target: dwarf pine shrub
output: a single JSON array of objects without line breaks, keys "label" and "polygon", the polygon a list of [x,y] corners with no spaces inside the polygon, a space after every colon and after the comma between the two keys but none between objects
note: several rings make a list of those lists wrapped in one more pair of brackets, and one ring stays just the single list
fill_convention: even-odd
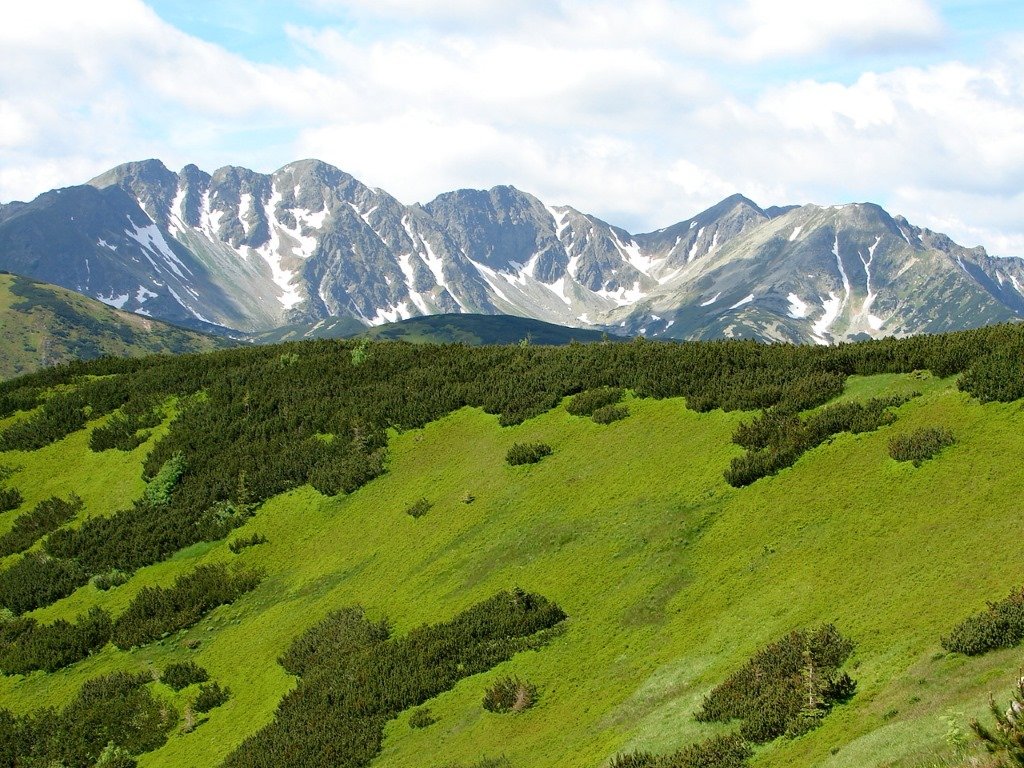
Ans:
[{"label": "dwarf pine shrub", "polygon": [[207,670],[192,661],[173,663],[168,666],[161,675],[160,680],[174,690],[179,691],[192,684],[205,682],[210,678]]},{"label": "dwarf pine shrub", "polygon": [[246,537],[242,537],[235,539],[228,544],[229,548],[232,553],[237,554],[250,547],[259,545],[267,542],[268,540],[265,536],[259,533],[254,533],[250,536]]},{"label": "dwarf pine shrub", "polygon": [[629,410],[627,406],[621,405],[607,405],[595,410],[591,416],[592,420],[596,423],[601,424],[607,424],[624,419],[629,416]]},{"label": "dwarf pine shrub", "polygon": [[406,513],[413,518],[419,518],[426,514],[432,506],[431,502],[425,498],[421,497],[421,498],[412,503],[406,510]]},{"label": "dwarf pine shrub", "polygon": [[985,611],[969,617],[955,627],[949,635],[941,639],[942,646],[948,651],[962,653],[966,655],[979,655],[995,649],[1013,647],[1024,641],[1024,587],[1011,592],[1009,596],[999,601],[989,602]]},{"label": "dwarf pine shrub", "polygon": [[551,447],[546,443],[515,443],[509,450],[506,455],[506,460],[508,464],[513,466],[536,463],[546,456],[550,455],[552,451]]},{"label": "dwarf pine shrub", "polygon": [[432,714],[428,707],[421,707],[414,710],[411,714],[409,720],[410,727],[414,729],[420,729],[428,727],[438,721]]},{"label": "dwarf pine shrub", "polygon": [[200,685],[199,693],[193,706],[194,711],[201,713],[207,712],[223,704],[230,698],[231,694],[230,688],[220,686],[215,680],[211,682]]},{"label": "dwarf pine shrub", "polygon": [[486,690],[483,701],[483,708],[488,711],[497,713],[522,712],[536,704],[537,694],[537,687],[528,681],[521,680],[517,677],[505,677],[497,680]]},{"label": "dwarf pine shrub", "polygon": [[0,489],[0,512],[5,512],[13,510],[22,504],[23,498],[21,494],[17,489],[11,488]]},{"label": "dwarf pine shrub", "polygon": [[896,435],[890,439],[888,448],[890,456],[897,461],[911,461],[915,467],[919,467],[924,461],[933,457],[943,449],[955,443],[955,437],[950,429],[939,427],[921,427],[912,432]]},{"label": "dwarf pine shrub", "polygon": [[624,389],[619,387],[602,387],[582,392],[572,397],[566,406],[566,410],[572,415],[581,416],[591,416],[599,409],[619,402],[624,395]]},{"label": "dwarf pine shrub", "polygon": [[757,652],[743,667],[718,686],[706,697],[695,718],[702,722],[728,722],[735,719],[743,720],[738,735],[754,743],[765,743],[785,734],[796,735],[815,726],[830,709],[854,695],[855,682],[847,676],[838,675],[838,670],[852,652],[854,646],[829,623],[811,631],[796,631]]}]

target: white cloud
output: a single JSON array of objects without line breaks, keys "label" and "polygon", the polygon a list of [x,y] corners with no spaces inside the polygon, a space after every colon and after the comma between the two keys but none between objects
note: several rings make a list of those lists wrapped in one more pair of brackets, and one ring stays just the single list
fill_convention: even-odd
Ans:
[{"label": "white cloud", "polygon": [[840,3],[817,0],[745,0],[726,11],[726,18],[736,39],[736,53],[742,58],[760,60],[778,56],[793,56],[819,52],[832,48],[877,51],[935,42],[944,34],[944,27],[939,16],[925,0],[860,0]]},{"label": "white cloud", "polygon": [[302,156],[318,156],[407,201],[426,200],[449,188],[509,183],[637,230],[664,226],[739,190],[763,204],[873,200],[922,224],[989,246],[994,252],[1022,254],[1024,162],[1024,37],[1008,43],[998,59],[882,68],[842,83],[823,78],[800,62],[842,60],[846,68],[868,54],[935,43],[951,33],[925,0],[866,0],[841,6],[807,0],[736,0],[732,3],[605,0],[509,3],[493,1],[317,0],[344,27],[311,29],[291,25],[280,43],[300,51],[300,66],[255,63],[167,25],[140,0],[114,0],[93,4],[41,0],[7,12],[0,39],[6,57],[0,76],[0,199],[20,198],[85,179],[124,160],[158,155],[174,168],[192,161],[210,170],[229,162],[268,171]]}]

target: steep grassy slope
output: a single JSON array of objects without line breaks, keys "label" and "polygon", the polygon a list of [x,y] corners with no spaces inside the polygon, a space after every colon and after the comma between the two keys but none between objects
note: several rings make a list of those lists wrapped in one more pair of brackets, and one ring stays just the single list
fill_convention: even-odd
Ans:
[{"label": "steep grassy slope", "polygon": [[[517,585],[556,600],[569,616],[564,632],[546,647],[464,681],[429,704],[438,722],[422,730],[410,730],[407,713],[389,724],[378,766],[440,766],[504,754],[513,766],[599,766],[617,752],[634,747],[664,752],[727,728],[697,724],[692,716],[703,696],[757,649],[792,629],[830,620],[857,644],[851,672],[860,683],[856,696],[808,736],[759,749],[754,766],[915,766],[945,754],[943,715],[982,713],[990,691],[1007,691],[1021,655],[1013,650],[970,659],[942,653],[938,638],[959,620],[1020,582],[1022,475],[1016,459],[1024,448],[1024,416],[1019,403],[982,405],[957,390],[953,380],[912,374],[851,378],[841,400],[920,390],[922,395],[899,408],[896,423],[871,434],[844,434],[804,455],[795,466],[740,490],[726,486],[721,473],[740,451],[729,439],[747,413],[692,413],[682,399],[628,400],[629,418],[604,427],[570,415],[562,407],[513,427],[499,428],[497,417],[466,408],[429,425],[391,436],[389,472],[348,496],[328,498],[306,486],[272,499],[232,538],[258,531],[269,541],[232,556],[225,541],[197,544],[106,593],[89,586],[34,615],[43,620],[70,617],[99,604],[118,614],[144,585],[166,584],[198,563],[236,561],[264,567],[267,576],[256,590],[186,631],[140,650],[125,653],[108,645],[101,653],[55,674],[0,678],[0,704],[21,712],[67,701],[86,679],[110,670],[162,669],[168,662],[194,658],[235,695],[189,734],[175,734],[163,748],[139,759],[142,766],[214,766],[264,722],[295,681],[275,662],[292,638],[336,607],[359,602],[373,618],[390,617],[397,633],[446,619],[497,590]],[[128,454],[89,452],[84,430],[37,452],[0,454],[29,505],[52,493],[76,490],[85,501],[84,516],[108,513],[141,494],[140,467],[152,441]],[[886,442],[896,432],[938,423],[954,430],[958,443],[918,469],[889,459]],[[539,685],[540,704],[517,716],[488,714],[479,705],[488,681],[512,672]],[[533,466],[511,468],[503,459],[513,441],[547,441],[554,454]],[[435,503],[425,516],[413,520],[404,510],[421,496]],[[16,511],[0,515],[0,533],[9,527]]]},{"label": "steep grassy slope", "polygon": [[43,367],[77,359],[92,359],[102,355],[135,356],[156,353],[177,353],[205,351],[229,345],[225,340],[176,327],[160,321],[118,310],[69,290],[5,273],[0,273],[0,379],[31,372]]}]

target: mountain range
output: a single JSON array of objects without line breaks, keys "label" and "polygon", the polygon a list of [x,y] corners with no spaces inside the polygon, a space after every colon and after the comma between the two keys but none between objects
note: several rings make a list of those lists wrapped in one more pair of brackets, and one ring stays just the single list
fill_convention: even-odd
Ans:
[{"label": "mountain range", "polygon": [[967,248],[869,203],[825,207],[811,205],[764,208],[737,194],[693,217],[651,233],[635,234],[568,206],[553,206],[511,186],[448,192],[425,204],[407,205],[316,159],[293,162],[269,175],[229,166],[209,174],[190,164],[175,174],[156,159],[123,164],[82,185],[46,192],[31,202],[0,205],[0,268],[75,290],[121,309],[208,331],[252,333],[340,318],[370,327],[418,316],[448,313],[509,314],[560,324],[656,338],[742,338],[822,343],[973,327],[1024,317],[1024,261],[990,256],[983,248]]}]

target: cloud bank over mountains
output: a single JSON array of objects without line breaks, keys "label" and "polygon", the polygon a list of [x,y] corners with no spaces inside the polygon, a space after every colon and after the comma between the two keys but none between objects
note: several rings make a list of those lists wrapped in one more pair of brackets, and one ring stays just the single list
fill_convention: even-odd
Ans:
[{"label": "cloud bank over mountains", "polygon": [[0,200],[25,199],[52,187],[74,183],[130,157],[161,156],[174,166],[194,161],[211,168],[230,163],[270,170],[295,157],[320,157],[409,202],[429,200],[444,189],[514,184],[555,202],[570,202],[637,231],[661,227],[737,191],[762,201],[872,200],[969,245],[979,242],[998,255],[1024,255],[1024,14],[1003,3],[973,4],[974,27],[967,30],[962,2],[870,0],[839,6],[806,0],[730,2],[523,2],[374,0],[310,0],[296,4],[224,3],[217,23],[191,29],[169,3],[112,0],[97,4],[38,2],[10,11],[0,37],[6,58],[0,78]]}]

